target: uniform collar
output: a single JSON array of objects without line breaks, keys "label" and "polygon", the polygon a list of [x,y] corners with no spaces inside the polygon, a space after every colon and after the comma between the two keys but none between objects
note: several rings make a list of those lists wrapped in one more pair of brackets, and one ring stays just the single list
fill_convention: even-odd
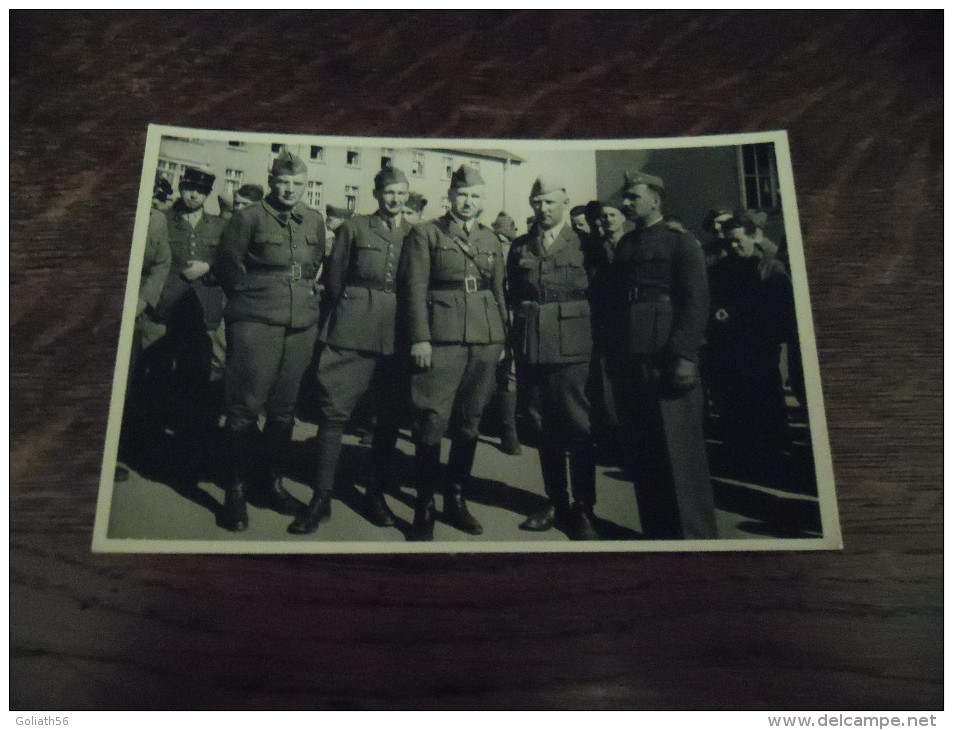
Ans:
[{"label": "uniform collar", "polygon": [[287,224],[289,219],[298,224],[303,223],[303,211],[301,202],[295,204],[292,208],[283,210],[276,208],[266,198],[261,201],[262,208],[274,218],[283,226]]}]

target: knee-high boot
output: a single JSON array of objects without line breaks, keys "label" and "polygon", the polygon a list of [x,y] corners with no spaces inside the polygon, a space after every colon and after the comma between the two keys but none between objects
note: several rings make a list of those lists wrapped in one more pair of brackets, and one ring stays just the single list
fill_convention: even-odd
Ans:
[{"label": "knee-high boot", "polygon": [[469,534],[476,535],[482,534],[483,529],[479,522],[469,513],[464,495],[465,490],[469,482],[477,443],[476,439],[458,437],[452,441],[448,462],[449,482],[446,489],[444,499],[444,517],[449,524]]},{"label": "knee-high boot", "polygon": [[319,428],[316,439],[317,443],[316,453],[317,463],[317,470],[314,488],[314,494],[308,506],[297,517],[288,528],[289,532],[295,534],[306,534],[314,532],[322,521],[331,515],[331,502],[339,459],[342,446],[341,441],[344,426],[337,424],[322,424]]},{"label": "knee-high boot", "polygon": [[567,533],[572,540],[596,540],[601,539],[592,524],[594,517],[593,510],[596,499],[595,490],[595,449],[591,440],[573,442],[570,447],[569,464],[572,492],[574,502],[567,526]]},{"label": "knee-high boot", "polygon": [[254,466],[259,445],[260,433],[256,425],[252,424],[240,430],[230,432],[229,436],[232,467],[233,471],[225,492],[225,499],[221,515],[222,526],[233,532],[245,531],[248,527],[247,500],[246,496],[251,471]]},{"label": "knee-high boot", "polygon": [[554,524],[565,524],[570,515],[565,449],[550,436],[543,434],[538,451],[545,492],[549,503],[533,513],[520,525],[520,529],[531,531],[545,531],[551,529]]},{"label": "knee-high boot", "polygon": [[440,444],[432,445],[417,444],[416,448],[415,463],[417,486],[417,498],[415,508],[414,521],[408,539],[412,541],[433,541],[435,514],[434,497],[440,471]]},{"label": "knee-high boot", "polygon": [[369,520],[377,526],[388,527],[396,524],[396,517],[387,505],[384,495],[385,491],[393,484],[393,475],[392,471],[398,430],[397,424],[388,419],[379,418],[377,427],[374,433],[372,449],[373,467],[373,481],[367,489],[366,497]]},{"label": "knee-high boot", "polygon": [[266,484],[268,502],[273,509],[280,514],[292,517],[298,513],[299,502],[283,487],[283,474],[288,458],[292,441],[293,423],[267,421],[264,431],[266,455],[268,466],[268,478]]}]

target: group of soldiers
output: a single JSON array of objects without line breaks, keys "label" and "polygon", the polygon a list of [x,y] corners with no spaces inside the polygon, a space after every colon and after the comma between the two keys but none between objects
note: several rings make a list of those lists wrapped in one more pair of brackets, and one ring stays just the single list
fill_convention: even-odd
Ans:
[{"label": "group of soldiers", "polygon": [[[158,339],[169,353],[175,375],[168,397],[193,407],[214,401],[216,383],[223,384],[230,467],[220,523],[232,532],[248,528],[248,494],[264,494],[271,508],[292,518],[289,533],[312,534],[329,515],[346,424],[366,397],[374,403],[373,476],[365,492],[365,515],[377,526],[397,524],[385,495],[397,488],[393,466],[399,429],[408,407],[413,426],[416,500],[409,540],[433,540],[437,494],[442,494],[442,520],[467,534],[480,535],[483,529],[466,502],[482,416],[495,392],[503,399],[503,451],[520,452],[514,417],[518,407],[537,443],[546,503],[519,526],[532,532],[558,528],[575,540],[600,539],[595,526],[597,439],[605,440],[634,485],[643,534],[649,539],[712,539],[718,536],[705,444],[698,356],[710,321],[705,252],[693,235],[663,217],[664,182],[647,173],[626,174],[617,201],[571,209],[563,181],[538,178],[528,193],[534,217],[528,233],[517,237],[514,221],[502,212],[490,227],[480,222],[486,185],[478,170],[465,164],[451,175],[448,212],[435,220],[420,222],[421,199],[412,200],[407,176],[394,166],[383,167],[374,178],[375,213],[359,216],[327,207],[335,228],[332,247],[324,216],[302,203],[308,169],[301,159],[283,150],[270,169],[267,191],[241,189],[219,217],[203,211],[215,176],[197,168],[185,169],[174,204],[168,181],[157,182],[143,269],[133,358]],[[318,429],[313,456],[313,498],[304,508],[282,485],[302,382],[313,358]],[[171,430],[187,442],[198,419],[174,416]],[[447,467],[440,464],[440,443],[448,435],[451,443]]]}]

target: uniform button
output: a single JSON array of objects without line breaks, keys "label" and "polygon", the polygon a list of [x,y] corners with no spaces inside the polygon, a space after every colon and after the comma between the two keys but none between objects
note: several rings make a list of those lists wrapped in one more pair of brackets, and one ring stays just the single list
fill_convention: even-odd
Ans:
[{"label": "uniform button", "polygon": [[296,244],[292,244],[292,248],[295,249],[297,248]]}]

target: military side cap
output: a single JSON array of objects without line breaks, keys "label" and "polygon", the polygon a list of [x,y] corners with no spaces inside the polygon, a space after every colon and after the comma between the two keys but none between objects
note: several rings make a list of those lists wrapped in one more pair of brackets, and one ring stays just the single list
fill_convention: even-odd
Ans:
[{"label": "military side cap", "polygon": [[504,212],[500,212],[492,224],[492,230],[497,234],[502,235],[512,242],[518,235],[515,222],[513,218]]},{"label": "military side cap", "polygon": [[462,164],[451,176],[450,188],[467,188],[485,184],[484,180],[477,169],[467,164]]},{"label": "military side cap", "polygon": [[375,175],[374,181],[375,189],[381,190],[389,185],[405,183],[409,185],[408,180],[404,173],[398,168],[389,165],[384,167]]},{"label": "military side cap", "polygon": [[307,167],[303,160],[290,152],[286,149],[282,149],[278,155],[273,161],[270,172],[271,176],[288,175],[297,175],[307,172]]},{"label": "military side cap", "polygon": [[347,219],[352,217],[353,213],[350,209],[338,207],[328,204],[326,207],[326,213],[328,217],[332,217],[340,219]]},{"label": "military side cap", "polygon": [[531,190],[530,196],[535,197],[541,195],[545,195],[554,192],[566,192],[565,184],[558,180],[544,177],[538,177],[534,183]]},{"label": "military side cap", "polygon": [[237,189],[234,195],[256,202],[262,200],[264,196],[264,191],[261,186],[253,184],[246,184]]},{"label": "military side cap", "polygon": [[767,223],[768,217],[767,213],[753,209],[744,210],[744,219],[754,224],[757,228],[764,229]]},{"label": "military side cap", "polygon": [[419,192],[411,192],[405,205],[419,214],[426,208],[428,201]]},{"label": "military side cap", "polygon": [[635,173],[625,172],[623,187],[627,189],[636,185],[643,184],[660,191],[664,191],[664,181],[660,177],[639,171]]},{"label": "military side cap", "polygon": [[217,176],[206,171],[193,167],[186,167],[180,180],[181,184],[193,185],[200,188],[211,189]]},{"label": "military side cap", "polygon": [[173,188],[170,182],[157,171],[153,191],[153,197],[157,197],[164,202],[168,200],[173,194]]}]

